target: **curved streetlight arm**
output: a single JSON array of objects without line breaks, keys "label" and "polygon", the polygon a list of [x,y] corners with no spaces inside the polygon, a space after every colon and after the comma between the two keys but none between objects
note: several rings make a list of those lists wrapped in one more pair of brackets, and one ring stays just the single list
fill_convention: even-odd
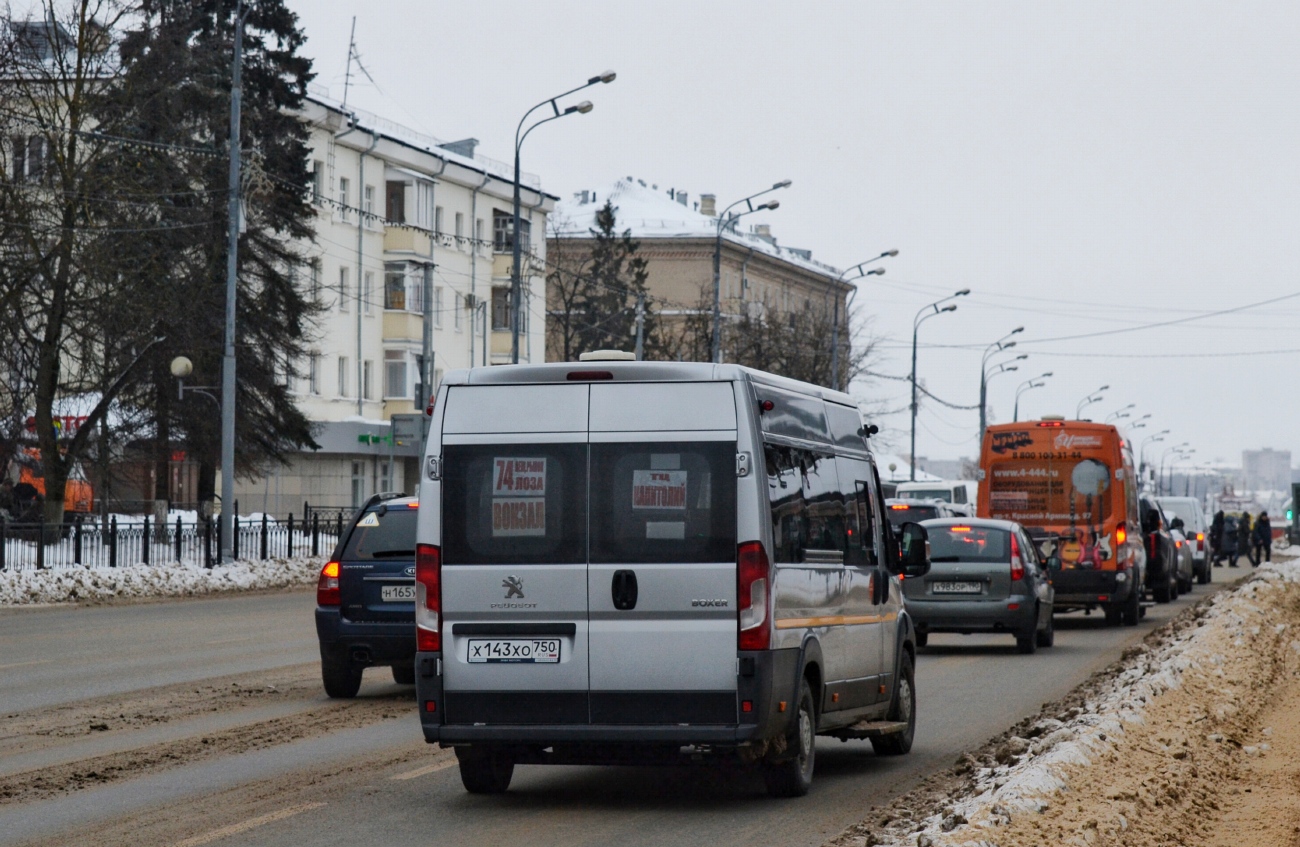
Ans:
[{"label": "curved streetlight arm", "polygon": [[[792,180],[783,180],[766,189],[736,201],[724,208],[718,217],[719,233],[727,225],[745,215],[759,210],[767,206],[755,207],[752,202],[756,198],[773,191],[788,187],[792,184]],[[742,203],[746,204],[747,210],[728,218],[728,213],[734,208]]]},{"label": "curved streetlight arm", "polygon": [[[859,263],[846,269],[840,276],[840,281],[844,282],[871,274],[883,275],[883,269],[879,269],[871,271],[864,271],[863,268],[867,265],[887,257],[893,257],[897,256],[899,252],[896,248],[892,250],[886,251],[877,256]],[[858,272],[853,276],[848,275],[856,270]]]},{"label": "curved streetlight arm", "polygon": [[[557,111],[555,115],[546,117],[529,126],[516,143],[517,147],[521,147],[523,142],[532,131],[538,127],[544,124],[574,113],[580,113],[584,114],[590,112],[592,104],[588,101],[582,101],[584,103],[569,107],[562,111]],[[585,109],[582,108],[583,105],[590,107]]]},{"label": "curved streetlight arm", "polygon": [[541,107],[550,104],[555,114],[546,120],[551,120],[566,113],[560,110],[556,101],[560,99],[599,83],[608,83],[614,81],[616,74],[611,71],[607,71],[600,75],[589,78],[587,82],[575,88],[542,101],[531,108],[523,115],[517,127],[515,147],[517,151],[522,142],[523,125],[531,114]]}]

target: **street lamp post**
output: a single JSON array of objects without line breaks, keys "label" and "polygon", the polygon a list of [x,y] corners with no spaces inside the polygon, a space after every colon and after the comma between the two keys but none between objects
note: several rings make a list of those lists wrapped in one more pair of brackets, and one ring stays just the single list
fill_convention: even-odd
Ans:
[{"label": "street lamp post", "polygon": [[[884,258],[897,256],[899,252],[896,248],[884,252],[877,256],[849,268],[840,275],[839,281],[844,283],[871,275],[884,275],[886,269],[880,268],[869,270],[863,270],[866,265]],[[839,378],[839,300],[837,291],[835,296],[832,337],[832,358],[831,369],[832,387],[836,390],[842,390]],[[850,317],[849,310],[858,290],[855,284],[847,300],[846,307],[846,322]],[[853,277],[849,275],[857,272]]]},{"label": "street lamp post", "polygon": [[1118,409],[1106,416],[1104,420],[1106,422],[1131,417],[1128,411],[1136,408],[1136,404],[1132,403]]},{"label": "street lamp post", "polygon": [[1139,474],[1141,478],[1145,478],[1146,463],[1145,460],[1145,447],[1147,443],[1156,443],[1164,440],[1164,436],[1170,433],[1170,430],[1166,429],[1147,436],[1141,440],[1139,450]]},{"label": "street lamp post", "polygon": [[[713,261],[713,299],[711,353],[713,363],[721,363],[720,302],[720,267],[722,232],[725,227],[732,224],[741,217],[765,209],[774,210],[779,207],[779,201],[770,201],[755,207],[752,202],[756,198],[772,191],[789,187],[793,182],[788,179],[775,184],[771,187],[734,202],[719,213],[716,228],[715,247]],[[728,218],[727,212],[744,202],[746,210]]]},{"label": "street lamp post", "polygon": [[1016,345],[1016,341],[1007,341],[1014,335],[1023,332],[1025,327],[1021,326],[1014,329],[1004,337],[987,346],[981,361],[981,376],[979,396],[979,410],[980,414],[979,429],[979,436],[981,441],[987,424],[986,404],[988,375],[987,370],[987,361],[993,353],[1008,349]]},{"label": "street lamp post", "polygon": [[1082,400],[1078,405],[1076,409],[1076,420],[1080,418],[1082,410],[1086,406],[1104,399],[1102,393],[1111,387],[1108,385],[1103,385]]},{"label": "street lamp post", "polygon": [[919,325],[930,318],[942,313],[955,311],[957,307],[954,303],[941,309],[940,304],[970,293],[970,289],[966,288],[932,303],[919,310],[914,319],[910,381],[911,385],[911,425],[909,467],[910,481],[916,481],[915,452],[916,421],[918,408],[917,399],[917,344]]},{"label": "street lamp post", "polygon": [[1021,394],[1033,389],[1045,386],[1045,379],[1052,376],[1053,372],[1046,372],[1038,377],[1032,378],[1018,386],[1016,390],[1013,417],[1013,422],[1018,422],[1018,405]]},{"label": "street lamp post", "polygon": [[1156,480],[1156,485],[1157,495],[1163,494],[1163,483],[1165,458],[1171,453],[1183,451],[1190,446],[1190,442],[1185,442],[1167,448],[1162,452]]},{"label": "street lamp post", "polygon": [[[589,78],[585,84],[540,102],[525,113],[517,127],[514,151],[514,174],[512,223],[511,326],[512,335],[511,362],[517,364],[519,360],[522,295],[521,267],[522,253],[522,240],[520,236],[521,218],[521,173],[520,154],[523,141],[532,130],[543,124],[573,113],[586,114],[593,110],[593,105],[587,100],[561,110],[556,101],[561,98],[599,83],[611,83],[616,77],[615,71],[607,71],[599,75]],[[552,106],[553,115],[543,118],[525,130],[523,125],[535,111],[545,105]]]}]

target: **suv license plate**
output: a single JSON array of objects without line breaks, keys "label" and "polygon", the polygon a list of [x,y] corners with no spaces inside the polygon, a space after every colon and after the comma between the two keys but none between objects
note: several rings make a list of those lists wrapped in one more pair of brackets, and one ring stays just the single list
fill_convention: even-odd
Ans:
[{"label": "suv license plate", "polygon": [[511,638],[507,639],[472,639],[467,642],[468,663],[558,663],[560,659],[561,639],[553,638],[530,639],[524,638]]},{"label": "suv license plate", "polygon": [[415,585],[399,585],[397,586],[381,586],[381,601],[386,602],[415,601]]},{"label": "suv license plate", "polygon": [[955,594],[974,593],[981,593],[981,585],[976,582],[964,582],[950,581],[948,582],[936,582],[932,584],[932,591],[935,593],[951,593]]}]

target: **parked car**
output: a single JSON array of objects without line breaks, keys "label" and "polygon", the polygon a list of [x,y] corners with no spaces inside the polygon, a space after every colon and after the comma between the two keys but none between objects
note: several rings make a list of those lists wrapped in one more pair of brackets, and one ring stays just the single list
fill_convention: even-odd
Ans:
[{"label": "parked car", "polygon": [[929,569],[925,528],[909,522],[896,537],[884,519],[878,475],[855,399],[847,394],[734,365],[603,360],[590,355],[581,362],[451,371],[439,387],[423,459],[416,565],[417,699],[425,741],[455,748],[463,786],[471,793],[506,792],[516,764],[678,764],[691,758],[754,765],[775,797],[803,795],[812,784],[816,735],[868,739],[879,755],[908,753],[915,732],[914,632],[897,577],[920,577]]},{"label": "parked car", "polygon": [[1181,579],[1178,572],[1179,562],[1173,538],[1169,531],[1169,524],[1155,498],[1144,494],[1139,497],[1139,517],[1146,544],[1147,559],[1146,586],[1156,603],[1166,603],[1178,598]]},{"label": "parked car", "polygon": [[1174,541],[1176,564],[1175,568],[1176,580],[1179,594],[1191,593],[1195,581],[1195,565],[1193,559],[1193,544],[1188,538],[1184,531],[1184,527],[1180,518],[1171,518],[1169,528],[1170,534]]},{"label": "parked car", "polygon": [[1005,520],[953,518],[924,521],[931,547],[931,570],[923,577],[903,580],[904,601],[916,627],[916,645],[926,646],[930,632],[972,633],[979,632],[1006,633],[1014,636],[1020,653],[1033,654],[1037,647],[1050,647],[1054,643],[1052,574],[1060,570],[1060,560],[1054,557],[1041,560],[1035,543],[1018,523]]},{"label": "parked car", "polygon": [[1163,496],[1155,498],[1170,519],[1171,527],[1180,523],[1191,549],[1194,574],[1199,584],[1208,584],[1211,580],[1212,557],[1210,547],[1210,523],[1198,499],[1194,497]]},{"label": "parked car", "polygon": [[326,693],[332,698],[352,698],[357,694],[365,667],[390,666],[395,683],[407,685],[415,683],[415,552],[418,501],[399,492],[372,496],[353,518],[320,575],[317,590],[316,624],[321,654],[322,679]]},{"label": "parked car", "polygon": [[885,500],[885,509],[887,519],[896,532],[906,522],[919,522],[938,518],[961,517],[947,502],[937,499],[926,499],[890,498]]}]

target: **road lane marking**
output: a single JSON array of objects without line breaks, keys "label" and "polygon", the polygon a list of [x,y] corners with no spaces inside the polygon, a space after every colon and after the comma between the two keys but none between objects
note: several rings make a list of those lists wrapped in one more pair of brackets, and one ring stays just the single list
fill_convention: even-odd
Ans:
[{"label": "road lane marking", "polygon": [[457,760],[453,758],[451,759],[392,776],[391,780],[407,780],[412,779],[449,768],[458,763]]},{"label": "road lane marking", "polygon": [[35,661],[20,662],[0,665],[0,670],[19,667],[43,664],[51,662],[53,660],[33,660]]},{"label": "road lane marking", "polygon": [[205,642],[205,645],[215,645],[252,640],[257,636],[243,636],[241,637],[237,637]]},{"label": "road lane marking", "polygon": [[177,842],[173,847],[197,847],[233,835],[243,832],[325,806],[325,802],[312,802],[289,807],[235,824],[221,828]]}]

